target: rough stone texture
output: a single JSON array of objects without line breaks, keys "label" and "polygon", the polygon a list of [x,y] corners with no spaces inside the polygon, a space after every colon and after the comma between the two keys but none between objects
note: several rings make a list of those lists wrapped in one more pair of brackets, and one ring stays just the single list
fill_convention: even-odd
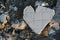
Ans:
[{"label": "rough stone texture", "polygon": [[29,6],[25,8],[24,11],[24,16],[23,17],[26,22],[35,33],[40,34],[41,32],[45,27],[52,19],[55,13],[54,10],[47,8],[39,6],[38,7],[34,13],[34,11],[32,7],[30,6]]}]

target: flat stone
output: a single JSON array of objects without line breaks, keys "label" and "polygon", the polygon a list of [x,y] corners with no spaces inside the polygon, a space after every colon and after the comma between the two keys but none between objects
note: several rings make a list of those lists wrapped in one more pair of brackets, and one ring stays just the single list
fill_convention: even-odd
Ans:
[{"label": "flat stone", "polygon": [[35,33],[40,34],[41,32],[52,19],[55,13],[53,9],[45,8],[47,7],[38,6],[35,12],[34,13],[34,9],[30,6],[27,6],[24,10],[24,14],[23,18],[30,27]]},{"label": "flat stone", "polygon": [[[4,23],[7,23],[7,19],[9,20],[9,16],[7,12],[5,12],[5,14],[2,14],[0,15],[0,21]],[[6,19],[6,18],[8,18]]]},{"label": "flat stone", "polygon": [[26,24],[23,20],[21,23],[14,23],[13,22],[12,27],[16,29],[21,29],[22,30],[26,28]]},{"label": "flat stone", "polygon": [[4,38],[1,36],[0,35],[0,40],[5,40],[5,38]]}]

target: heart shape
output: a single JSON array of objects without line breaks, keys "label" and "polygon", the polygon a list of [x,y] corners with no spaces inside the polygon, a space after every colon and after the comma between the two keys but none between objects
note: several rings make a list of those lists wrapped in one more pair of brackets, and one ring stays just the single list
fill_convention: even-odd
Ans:
[{"label": "heart shape", "polygon": [[41,32],[52,19],[55,13],[54,10],[44,7],[40,6],[37,7],[36,12],[34,12],[34,10],[31,6],[27,6],[24,10],[24,14],[23,18],[30,27],[35,33],[40,34]]}]

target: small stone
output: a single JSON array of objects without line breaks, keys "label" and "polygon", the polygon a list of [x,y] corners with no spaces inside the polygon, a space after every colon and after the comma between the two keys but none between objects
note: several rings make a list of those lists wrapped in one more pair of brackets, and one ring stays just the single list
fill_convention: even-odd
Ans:
[{"label": "small stone", "polygon": [[5,38],[4,38],[1,36],[0,35],[0,40],[5,40]]},{"label": "small stone", "polygon": [[8,26],[4,28],[4,32],[7,33],[11,33],[12,35],[13,29],[13,28],[9,26]]},{"label": "small stone", "polygon": [[2,29],[3,30],[5,26],[4,27],[1,23],[0,25],[0,29]]},{"label": "small stone", "polygon": [[16,29],[21,29],[22,30],[26,28],[26,24],[23,20],[21,23],[16,23],[12,24],[12,27]]},{"label": "small stone", "polygon": [[14,11],[17,11],[19,9],[16,7],[14,7]]}]

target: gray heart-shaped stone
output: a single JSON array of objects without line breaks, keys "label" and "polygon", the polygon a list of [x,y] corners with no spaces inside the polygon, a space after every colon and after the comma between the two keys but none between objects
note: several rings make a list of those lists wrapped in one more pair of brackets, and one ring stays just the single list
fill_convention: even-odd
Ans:
[{"label": "gray heart-shaped stone", "polygon": [[30,27],[35,33],[40,34],[41,32],[45,27],[52,19],[55,13],[53,9],[45,8],[47,7],[38,6],[36,10],[36,12],[34,12],[34,10],[31,6],[27,6],[24,10],[24,14],[23,18]]}]

